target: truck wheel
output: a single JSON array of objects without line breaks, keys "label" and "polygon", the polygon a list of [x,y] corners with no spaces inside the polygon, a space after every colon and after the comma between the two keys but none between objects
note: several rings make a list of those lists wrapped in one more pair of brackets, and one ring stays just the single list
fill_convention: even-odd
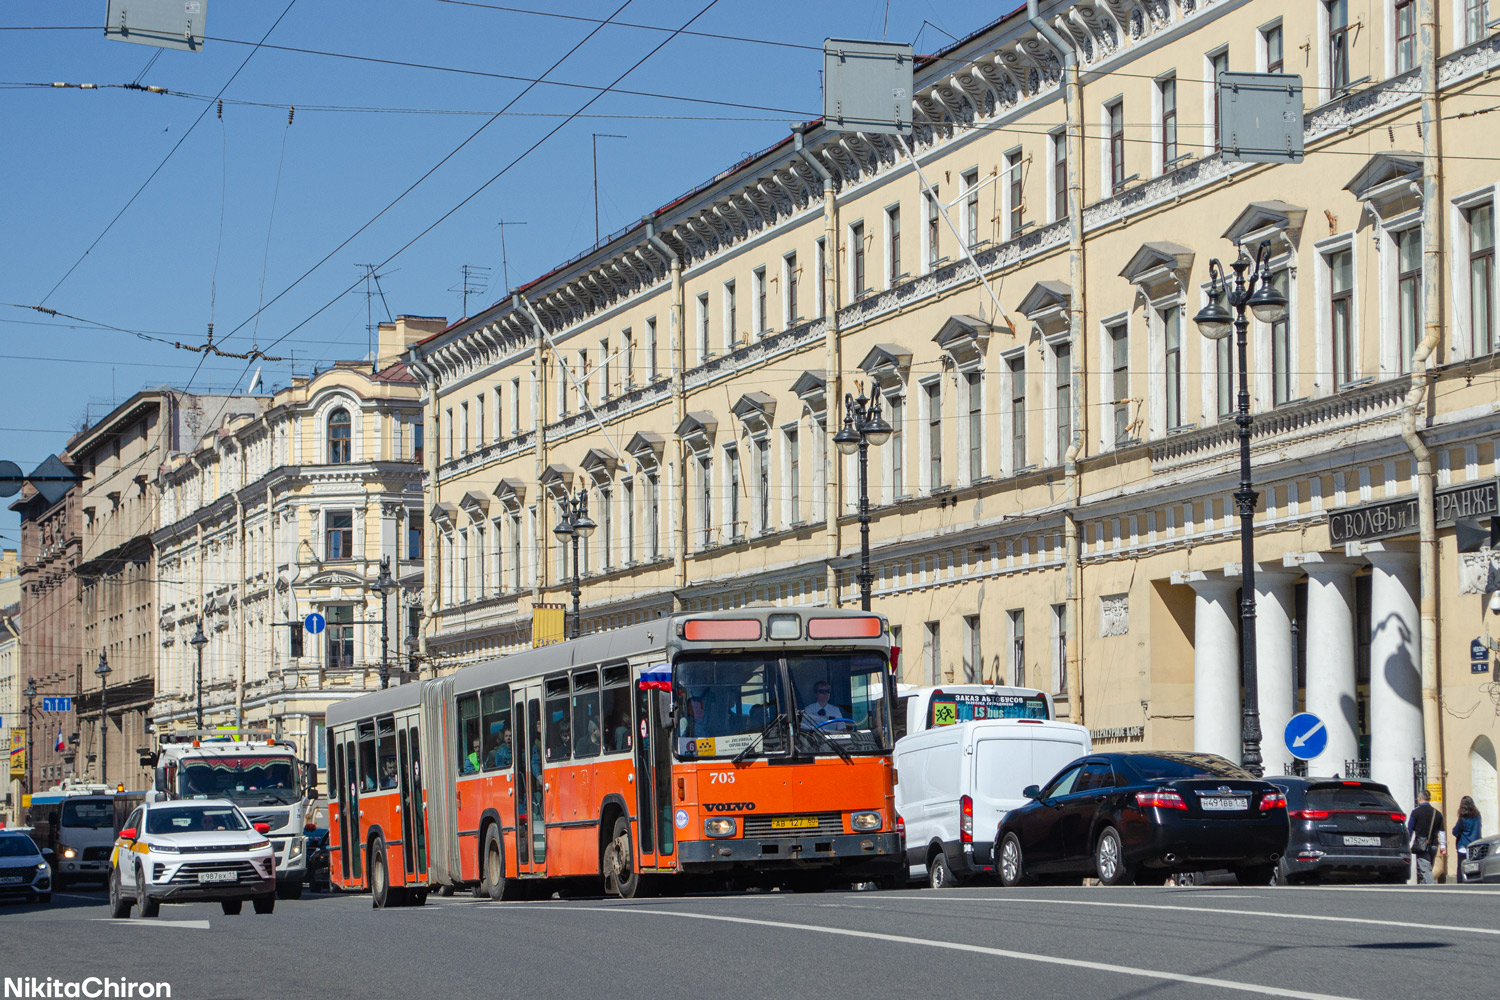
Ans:
[{"label": "truck wheel", "polygon": [[290,900],[300,900],[303,892],[303,883],[299,881],[293,882],[282,882],[278,881],[276,889],[276,896],[281,899]]},{"label": "truck wheel", "polygon": [[135,901],[131,898],[125,895],[120,880],[119,871],[117,867],[108,881],[108,886],[110,911],[113,918],[128,918]]},{"label": "truck wheel", "polygon": [[222,910],[225,915],[238,915],[242,912],[243,900],[221,900],[221,906]]},{"label": "truck wheel", "polygon": [[160,911],[160,901],[149,896],[148,885],[142,866],[137,863],[136,870],[136,892],[140,918],[154,918],[158,916]]},{"label": "truck wheel", "polygon": [[273,914],[277,897],[273,893],[252,898],[252,906],[256,914]]}]

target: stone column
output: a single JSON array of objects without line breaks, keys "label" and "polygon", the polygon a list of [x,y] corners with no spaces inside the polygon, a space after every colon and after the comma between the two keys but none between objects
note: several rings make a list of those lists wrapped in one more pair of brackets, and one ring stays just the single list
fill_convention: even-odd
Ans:
[{"label": "stone column", "polygon": [[[1256,564],[1256,628],[1258,679],[1258,704],[1262,733],[1261,749],[1265,776],[1284,775],[1293,758],[1285,746],[1284,733],[1287,724],[1296,711],[1296,647],[1290,621],[1295,610],[1293,588],[1296,574],[1281,567]],[[1240,564],[1226,566],[1226,576],[1242,576]]]},{"label": "stone column", "polygon": [[1343,773],[1345,761],[1358,758],[1358,714],[1355,657],[1355,606],[1352,576],[1355,566],[1334,556],[1319,553],[1289,554],[1283,560],[1288,565],[1299,565],[1308,575],[1308,595],[1306,619],[1300,626],[1306,637],[1306,688],[1305,709],[1325,722],[1328,740],[1324,753],[1309,763],[1309,773],[1327,775]]},{"label": "stone column", "polygon": [[1384,544],[1362,545],[1361,552],[1372,564],[1371,607],[1370,697],[1371,779],[1386,784],[1395,798],[1408,812],[1414,807],[1413,760],[1425,756],[1421,691],[1417,554]]},{"label": "stone column", "polygon": [[1193,702],[1194,712],[1193,750],[1218,754],[1237,763],[1241,761],[1241,687],[1236,595],[1239,581],[1225,576],[1191,572],[1173,574],[1173,583],[1191,585],[1196,593],[1195,610]]}]

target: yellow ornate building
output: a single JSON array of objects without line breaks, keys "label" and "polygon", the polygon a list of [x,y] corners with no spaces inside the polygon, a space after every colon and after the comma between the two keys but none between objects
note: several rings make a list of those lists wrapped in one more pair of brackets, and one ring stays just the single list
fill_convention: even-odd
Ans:
[{"label": "yellow ornate building", "polygon": [[[858,600],[857,463],[834,450],[848,394],[875,393],[895,434],[869,454],[874,605],[895,627],[906,681],[992,680],[1042,686],[1102,744],[1240,752],[1238,452],[1234,343],[1203,338],[1191,318],[1209,301],[1209,261],[1268,244],[1268,278],[1291,303],[1285,320],[1249,324],[1248,360],[1256,507],[1258,685],[1268,771],[1291,767],[1281,732],[1294,711],[1319,713],[1330,740],[1313,773],[1371,772],[1409,806],[1421,780],[1476,797],[1494,827],[1497,699],[1489,660],[1470,651],[1495,626],[1485,596],[1496,588],[1489,552],[1458,553],[1453,522],[1495,514],[1497,411],[1493,170],[1486,122],[1500,51],[1480,3],[1454,0],[1077,0],[1009,14],[917,65],[912,145],[926,189],[899,139],[806,126],[651,214],[624,233],[414,347],[407,358],[426,389],[429,651],[444,664],[525,648],[534,604],[568,600],[571,540],[554,536],[565,498],[584,490],[596,528],[579,558],[584,630],[608,628],[680,608]],[[1306,159],[1282,165],[1229,162],[1221,155],[1215,81],[1224,70],[1298,73],[1303,81]]]},{"label": "yellow ornate building", "polygon": [[[163,525],[152,536],[159,570],[160,652],[153,719],[158,728],[193,728],[198,706],[198,652],[192,641],[202,628],[202,697],[205,726],[233,724],[273,728],[323,767],[322,718],[329,703],[379,688],[382,679],[380,562],[387,558],[395,585],[386,605],[389,641],[385,669],[392,682],[401,682],[415,653],[407,640],[421,631],[423,430],[418,385],[397,357],[411,342],[444,327],[444,321],[404,316],[381,326],[377,362],[343,362],[265,397],[242,397],[232,415],[169,458],[158,473]],[[323,615],[328,627],[319,635],[307,634],[302,623],[312,613]]]}]

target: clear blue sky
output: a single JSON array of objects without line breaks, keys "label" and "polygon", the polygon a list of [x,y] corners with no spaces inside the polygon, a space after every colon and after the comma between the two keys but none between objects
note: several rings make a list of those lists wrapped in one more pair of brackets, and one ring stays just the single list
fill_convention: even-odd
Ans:
[{"label": "clear blue sky", "polygon": [[[7,135],[0,167],[0,372],[0,456],[31,469],[77,428],[142,387],[168,383],[201,391],[247,388],[246,363],[200,358],[169,343],[202,343],[209,321],[226,351],[287,338],[267,353],[294,356],[297,371],[367,354],[367,303],[359,265],[387,261],[381,283],[390,312],[458,318],[460,266],[491,267],[490,291],[470,298],[470,315],[504,296],[499,219],[528,223],[506,230],[510,285],[520,285],[593,244],[591,132],[627,136],[598,140],[600,229],[610,234],[787,134],[788,123],[820,114],[819,46],[829,36],[916,41],[918,53],[933,52],[1010,10],[948,0],[718,0],[688,30],[750,40],[678,35],[616,86],[695,101],[608,93],[481,191],[488,181],[598,92],[550,83],[534,87],[485,74],[538,77],[561,83],[606,86],[667,39],[669,32],[590,22],[601,18],[676,29],[700,12],[708,0],[513,0],[506,4],[436,0],[208,0],[207,44],[191,54],[105,39],[106,0],[10,0],[0,8],[0,117]],[[17,545],[17,518],[0,511],[0,545]],[[264,385],[285,383],[291,364],[264,364]],[[445,164],[355,237],[356,232],[451,153]],[[39,304],[88,321],[52,319],[23,307]],[[468,202],[405,250],[400,248],[468,198]],[[135,82],[172,91],[164,96],[121,88]],[[53,82],[98,84],[98,90],[31,86]],[[223,121],[210,99],[223,90]],[[509,112],[469,138],[512,100]]]}]

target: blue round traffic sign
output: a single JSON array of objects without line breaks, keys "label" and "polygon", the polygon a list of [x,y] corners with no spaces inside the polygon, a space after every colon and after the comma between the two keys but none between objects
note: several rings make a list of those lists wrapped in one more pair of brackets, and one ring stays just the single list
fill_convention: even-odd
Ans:
[{"label": "blue round traffic sign", "polygon": [[1315,714],[1304,712],[1296,715],[1288,722],[1284,734],[1284,742],[1289,752],[1298,759],[1309,760],[1317,757],[1326,749],[1328,738],[1325,722]]},{"label": "blue round traffic sign", "polygon": [[307,615],[304,621],[304,625],[307,632],[316,635],[324,631],[326,624],[324,616],[315,612]]}]

